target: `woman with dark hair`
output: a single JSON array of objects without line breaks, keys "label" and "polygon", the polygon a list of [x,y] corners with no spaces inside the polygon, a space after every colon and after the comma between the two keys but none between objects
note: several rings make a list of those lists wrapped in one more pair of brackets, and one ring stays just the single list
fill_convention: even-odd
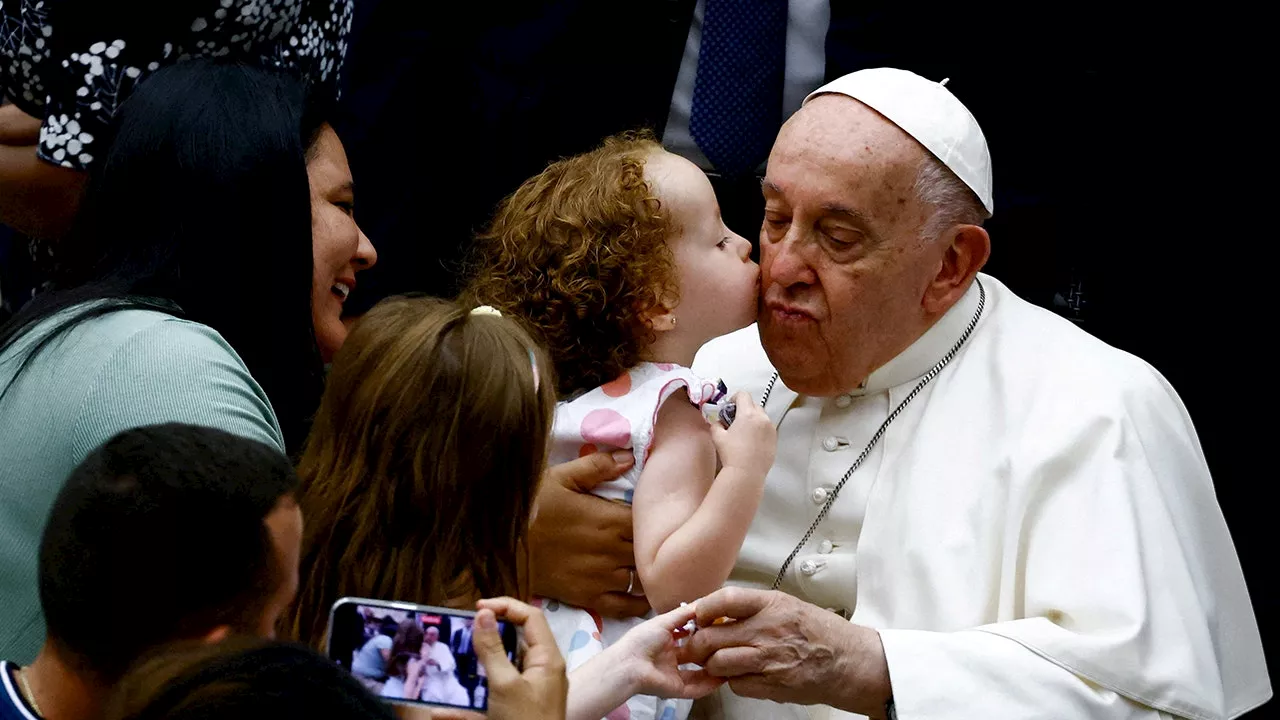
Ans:
[{"label": "woman with dark hair", "polygon": [[350,171],[341,144],[301,82],[282,72],[205,60],[192,60],[158,71],[119,111],[110,150],[92,173],[74,230],[59,250],[68,272],[0,329],[0,567],[0,655],[29,661],[44,634],[34,583],[36,544],[56,487],[87,452],[122,429],[168,421],[210,426],[259,440],[291,453],[299,448],[322,392],[324,364],[345,338],[341,307],[359,271],[375,263],[377,254],[354,222]]},{"label": "woman with dark hair", "polygon": [[387,666],[387,679],[379,692],[382,697],[397,699],[416,699],[421,691],[422,683],[422,663],[420,655],[425,635],[424,630],[413,614],[401,623],[392,641],[389,660]]}]

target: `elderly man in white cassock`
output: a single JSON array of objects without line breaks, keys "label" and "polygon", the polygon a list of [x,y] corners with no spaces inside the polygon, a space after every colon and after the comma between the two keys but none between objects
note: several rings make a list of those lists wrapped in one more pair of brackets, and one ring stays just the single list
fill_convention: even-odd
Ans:
[{"label": "elderly man in white cassock", "polygon": [[992,162],[974,117],[945,87],[905,71],[879,68],[847,75],[816,91],[782,129],[769,158],[763,189],[767,204],[761,239],[761,307],[758,325],[713,342],[697,358],[695,370],[753,394],[778,426],[778,455],[729,587],[698,602],[699,629],[687,645],[687,657],[730,682],[694,714],[743,720],[870,717],[927,718],[1233,718],[1267,701],[1271,692],[1256,622],[1238,560],[1191,421],[1174,390],[1153,367],[1086,334],[1069,322],[1018,298],[996,279],[980,273],[992,246],[982,223],[992,213]]}]

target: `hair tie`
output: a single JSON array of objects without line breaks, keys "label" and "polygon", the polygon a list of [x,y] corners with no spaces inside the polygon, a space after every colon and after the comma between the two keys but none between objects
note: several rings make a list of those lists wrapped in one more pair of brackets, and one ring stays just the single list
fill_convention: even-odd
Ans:
[{"label": "hair tie", "polygon": [[540,388],[540,376],[536,356],[532,349],[527,349],[528,355],[530,362],[533,378],[533,386],[536,394]]},{"label": "hair tie", "polygon": [[[540,385],[540,377],[535,352],[531,349],[527,349],[528,357],[530,362],[533,378],[533,384],[535,392],[539,391]],[[480,315],[488,315],[498,317],[502,317],[502,313],[494,307],[487,305],[481,305],[470,310],[469,315],[473,316]]]}]

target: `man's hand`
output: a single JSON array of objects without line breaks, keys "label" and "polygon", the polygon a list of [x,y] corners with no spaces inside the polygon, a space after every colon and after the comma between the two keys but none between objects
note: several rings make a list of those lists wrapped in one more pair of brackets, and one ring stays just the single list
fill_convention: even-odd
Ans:
[{"label": "man's hand", "polygon": [[634,558],[631,508],[590,495],[591,489],[603,482],[618,478],[635,463],[630,451],[611,453],[598,453],[550,468],[538,494],[537,511],[530,533],[532,552],[532,589],[537,595],[593,610],[610,617],[640,616],[650,611],[636,578],[631,595],[627,594],[635,564]]},{"label": "man's hand", "polygon": [[[877,631],[852,624],[835,614],[799,600],[782,592],[730,588],[718,591],[696,602],[699,629],[689,640],[679,660],[699,664],[713,677],[728,678],[732,690],[741,696],[798,704],[824,704],[877,718],[882,716],[891,692],[887,663]],[[712,625],[719,618],[732,618],[731,622]]]}]

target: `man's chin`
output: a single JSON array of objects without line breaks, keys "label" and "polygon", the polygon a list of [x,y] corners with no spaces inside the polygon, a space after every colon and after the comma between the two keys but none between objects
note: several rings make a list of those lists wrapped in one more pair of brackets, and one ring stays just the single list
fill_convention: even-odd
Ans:
[{"label": "man's chin", "polygon": [[808,342],[809,338],[801,338],[794,332],[769,326],[762,318],[759,328],[762,345],[772,365],[778,372],[782,381],[788,388],[807,395],[821,394],[823,370],[821,358],[826,354]]}]

